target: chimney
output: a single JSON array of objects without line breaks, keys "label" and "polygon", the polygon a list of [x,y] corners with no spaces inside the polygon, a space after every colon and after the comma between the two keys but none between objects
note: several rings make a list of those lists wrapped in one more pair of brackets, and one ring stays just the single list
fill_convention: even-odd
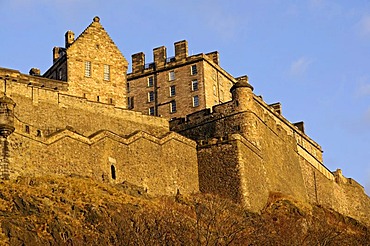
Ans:
[{"label": "chimney", "polygon": [[304,126],[304,122],[302,121],[300,122],[299,122],[292,124],[298,128],[298,129],[304,133],[305,133]]},{"label": "chimney", "polygon": [[275,103],[268,105],[273,108],[275,111],[276,112],[281,115],[282,113],[282,107],[280,102]]},{"label": "chimney", "polygon": [[188,56],[188,44],[186,40],[181,40],[183,41],[179,41],[174,44],[175,48],[175,59],[178,61],[184,59],[186,59]]},{"label": "chimney", "polygon": [[74,36],[75,34],[71,31],[70,30],[66,32],[65,35],[65,48],[68,48],[74,41]]},{"label": "chimney", "polygon": [[29,72],[29,75],[36,76],[40,76],[40,69],[36,68],[31,68]]},{"label": "chimney", "polygon": [[166,47],[164,46],[163,46],[153,49],[153,54],[154,62],[156,65],[156,67],[163,67],[166,62],[167,56]]},{"label": "chimney", "polygon": [[219,64],[219,55],[218,51],[213,51],[215,52],[208,53],[206,54],[214,63]]},{"label": "chimney", "polygon": [[60,47],[54,47],[53,50],[53,63],[55,63],[55,61],[59,59],[60,55]]},{"label": "chimney", "polygon": [[140,72],[144,70],[145,62],[145,54],[142,52],[131,55],[133,56],[132,57],[132,73]]}]

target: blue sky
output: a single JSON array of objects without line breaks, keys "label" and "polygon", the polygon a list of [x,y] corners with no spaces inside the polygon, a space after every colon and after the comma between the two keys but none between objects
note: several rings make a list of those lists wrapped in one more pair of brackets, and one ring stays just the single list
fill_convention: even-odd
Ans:
[{"label": "blue sky", "polygon": [[257,95],[262,95],[267,103],[282,102],[284,117],[293,122],[304,120],[307,134],[323,147],[325,164],[331,171],[341,167],[345,176],[354,178],[364,186],[370,195],[370,1],[366,0],[343,1],[339,0],[261,0],[257,1],[247,0],[150,0],[142,1],[110,0],[0,0],[0,67],[13,68],[27,74],[31,67],[39,67],[43,73],[52,63],[52,47],[64,45],[64,33],[68,30],[73,30],[78,36],[97,14],[103,25],[127,59],[130,60],[131,54],[142,51],[146,53],[147,62],[152,61],[152,49],[159,46],[166,45],[169,57],[173,55],[173,42],[185,39],[189,41],[189,53],[194,54],[219,50],[221,66],[234,76],[248,75]]}]

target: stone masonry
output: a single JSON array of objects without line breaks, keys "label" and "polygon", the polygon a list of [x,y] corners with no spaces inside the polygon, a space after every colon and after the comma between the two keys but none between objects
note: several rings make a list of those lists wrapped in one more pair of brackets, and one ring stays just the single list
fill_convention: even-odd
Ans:
[{"label": "stone masonry", "polygon": [[235,80],[232,76],[219,66],[219,56],[218,52],[188,56],[188,44],[186,40],[175,42],[175,56],[171,57],[167,57],[166,47],[162,46],[154,49],[153,52],[154,61],[151,63],[145,63],[145,53],[139,53],[132,55],[132,72],[128,74],[128,102],[131,106],[130,109],[151,115],[156,115],[168,119],[179,117],[228,101],[232,98],[229,91]]},{"label": "stone masonry", "polygon": [[328,207],[370,225],[370,199],[365,193],[363,187],[354,180],[343,176],[341,170],[332,172],[324,166],[321,146],[304,133],[304,122],[292,123],[283,117],[280,103],[268,104],[254,94],[247,76],[235,78],[220,67],[218,52],[188,56],[188,42],[180,41],[175,43],[175,57],[168,57],[164,46],[153,49],[154,62],[146,64],[143,52],[132,55],[132,72],[127,74],[128,63],[102,26],[99,18],[95,17],[90,25],[76,38],[72,30],[65,33],[65,46],[53,48],[53,65],[42,76],[39,69],[31,68],[29,76],[15,70],[0,68],[0,81],[8,81],[0,92],[7,96],[0,99],[0,137],[1,143],[0,174],[3,179],[13,179],[19,176],[60,175],[80,175],[111,183],[130,183],[153,195],[184,194],[201,191],[229,198],[254,211],[258,211],[265,206],[270,192],[278,192],[291,196],[296,199]]},{"label": "stone masonry", "polygon": [[199,177],[199,185],[202,192],[212,193],[227,197],[255,211],[262,209],[266,203],[270,192],[278,192],[289,195],[306,202],[324,205],[335,210],[369,224],[370,199],[365,193],[363,187],[353,180],[345,178],[340,171],[330,172],[323,164],[321,147],[304,133],[303,123],[292,124],[281,115],[281,104],[266,105],[261,98],[253,94],[253,88],[248,82],[248,78],[244,76],[239,78],[238,82],[231,88],[232,100],[223,104],[213,106],[212,111],[207,109],[189,115],[185,118],[175,119],[170,122],[171,129],[185,136],[197,141]]}]

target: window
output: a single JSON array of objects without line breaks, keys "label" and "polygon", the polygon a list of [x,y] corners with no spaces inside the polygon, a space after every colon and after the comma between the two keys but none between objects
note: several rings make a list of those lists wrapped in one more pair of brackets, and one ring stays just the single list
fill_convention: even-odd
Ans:
[{"label": "window", "polygon": [[148,102],[153,102],[154,100],[154,93],[155,92],[151,91],[149,92],[148,93]]},{"label": "window", "polygon": [[174,71],[170,71],[169,74],[169,81],[171,81],[175,80],[175,72]]},{"label": "window", "polygon": [[217,95],[217,88],[215,84],[213,86],[213,93],[216,97]]},{"label": "window", "polygon": [[199,99],[198,95],[197,95],[193,97],[193,107],[195,107],[199,106]]},{"label": "window", "polygon": [[85,77],[91,77],[91,62],[89,61],[85,61]]},{"label": "window", "polygon": [[173,85],[171,86],[170,87],[170,97],[172,97],[176,95],[176,87],[177,86]]},{"label": "window", "polygon": [[134,97],[127,97],[127,101],[128,109],[133,109],[134,107]]},{"label": "window", "polygon": [[37,130],[36,135],[37,137],[41,137],[41,131],[39,130]]},{"label": "window", "polygon": [[28,125],[26,125],[25,128],[25,132],[29,134],[30,133],[30,129]]},{"label": "window", "polygon": [[100,102],[100,96],[97,96],[97,102]]},{"label": "window", "polygon": [[150,87],[153,87],[154,83],[154,77],[152,76],[150,77],[148,77],[148,85],[146,86]]},{"label": "window", "polygon": [[196,75],[197,73],[197,66],[196,65],[192,65],[191,68],[191,75]]},{"label": "window", "polygon": [[171,101],[170,104],[170,113],[172,113],[176,112],[176,101]]},{"label": "window", "polygon": [[116,170],[114,165],[111,165],[111,176],[114,181],[116,178]]},{"label": "window", "polygon": [[104,68],[104,79],[105,81],[109,81],[110,79],[110,65],[106,65],[105,63]]},{"label": "window", "polygon": [[222,89],[220,92],[220,99],[223,103],[224,99],[224,92]]},{"label": "window", "polygon": [[198,89],[198,81],[197,80],[193,80],[192,83],[192,91],[197,91]]},{"label": "window", "polygon": [[148,111],[149,115],[155,116],[153,115],[155,115],[155,111],[154,107],[150,107],[149,109],[149,113]]}]

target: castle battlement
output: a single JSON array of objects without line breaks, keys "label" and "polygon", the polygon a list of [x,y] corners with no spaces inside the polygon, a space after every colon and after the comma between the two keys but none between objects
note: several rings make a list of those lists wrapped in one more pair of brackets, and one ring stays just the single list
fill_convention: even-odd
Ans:
[{"label": "castle battlement", "polygon": [[[0,81],[4,81],[6,78],[8,82],[24,84],[30,87],[43,89],[48,90],[63,91],[67,91],[68,89],[68,85],[65,81],[55,80],[45,78],[38,75],[28,75],[20,73],[18,70],[14,70],[5,68],[0,68]],[[31,69],[30,73],[33,70]]]},{"label": "castle battlement", "polygon": [[145,54],[141,52],[133,54],[131,58],[132,72],[128,74],[128,80],[132,79],[138,76],[143,76],[151,73],[166,70],[173,69],[197,62],[202,60],[206,61],[211,65],[215,67],[220,70],[223,74],[231,80],[236,81],[233,77],[219,66],[219,55],[218,51],[215,51],[207,53],[202,53],[188,56],[188,43],[185,39],[174,43],[175,51],[175,55],[168,57],[167,54],[167,48],[164,46],[158,47],[153,49],[153,62],[147,63],[145,58]]}]

